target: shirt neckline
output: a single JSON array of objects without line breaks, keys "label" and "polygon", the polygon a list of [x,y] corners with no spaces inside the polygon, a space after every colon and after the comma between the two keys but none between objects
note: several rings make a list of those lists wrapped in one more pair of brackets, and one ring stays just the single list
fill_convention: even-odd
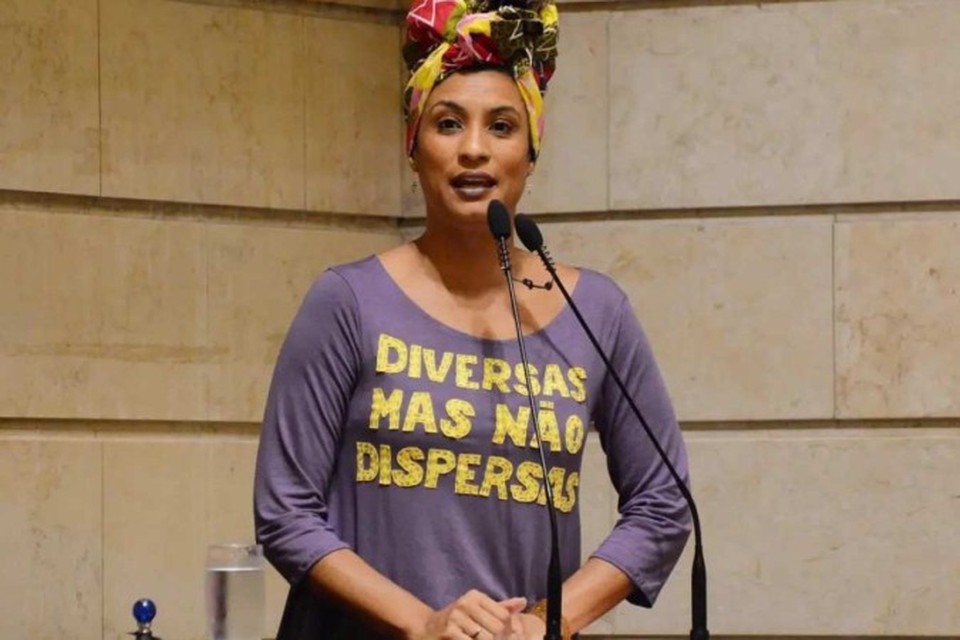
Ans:
[{"label": "shirt neckline", "polygon": [[[496,344],[515,343],[517,339],[515,335],[505,338],[490,338],[478,336],[464,331],[448,324],[431,315],[407,294],[385,267],[379,256],[373,254],[370,259],[374,262],[380,274],[389,284],[391,288],[405,304],[413,309],[415,313],[442,330],[459,337],[483,343]],[[565,301],[563,306],[548,323],[534,331],[522,334],[524,339],[542,337],[552,330],[572,312],[570,304]],[[570,294],[571,298],[578,302],[579,294],[586,270],[578,267],[579,272],[576,284]]]}]

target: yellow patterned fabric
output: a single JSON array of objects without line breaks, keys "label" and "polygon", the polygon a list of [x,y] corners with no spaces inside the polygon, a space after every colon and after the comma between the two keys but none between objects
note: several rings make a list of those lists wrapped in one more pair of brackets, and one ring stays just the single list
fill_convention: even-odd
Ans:
[{"label": "yellow patterned fabric", "polygon": [[492,66],[507,69],[515,80],[526,107],[530,123],[531,147],[535,158],[539,153],[544,128],[543,95],[555,69],[558,37],[558,12],[553,2],[530,0],[415,0],[406,18],[404,57],[411,74],[404,95],[404,109],[407,126],[406,147],[408,155],[413,153],[421,116],[431,91],[436,84],[452,73],[475,66]]}]

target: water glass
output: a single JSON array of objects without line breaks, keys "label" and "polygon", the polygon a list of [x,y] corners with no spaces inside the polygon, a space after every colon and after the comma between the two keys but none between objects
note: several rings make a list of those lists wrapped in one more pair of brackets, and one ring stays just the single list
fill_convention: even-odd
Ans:
[{"label": "water glass", "polygon": [[262,640],[264,628],[264,558],[261,545],[253,544],[214,544],[207,547],[205,593],[209,640]]}]

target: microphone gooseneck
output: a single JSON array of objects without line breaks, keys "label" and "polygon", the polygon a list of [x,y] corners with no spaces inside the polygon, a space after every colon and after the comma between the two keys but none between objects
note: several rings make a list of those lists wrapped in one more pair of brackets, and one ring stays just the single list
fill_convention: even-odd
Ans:
[{"label": "microphone gooseneck", "polygon": [[[545,640],[562,640],[562,573],[560,561],[557,517],[549,475],[536,403],[531,392],[527,396],[537,436],[537,441],[551,531],[551,546],[547,580],[547,607]],[[530,368],[527,356],[510,261],[508,240],[511,234],[510,216],[504,204],[498,200],[492,200],[488,206],[488,223],[491,233],[497,243],[501,269],[507,282],[516,334],[525,378],[529,376]]]},{"label": "microphone gooseneck", "polygon": [[515,224],[518,237],[527,249],[537,254],[565,299],[626,400],[633,413],[638,419],[690,508],[694,527],[695,547],[691,580],[691,607],[692,625],[690,635],[691,640],[709,640],[710,636],[707,624],[707,591],[706,570],[702,544],[700,519],[694,498],[655,436],[625,385],[613,366],[558,275],[554,262],[543,242],[543,237],[535,221],[525,214],[516,214]]}]

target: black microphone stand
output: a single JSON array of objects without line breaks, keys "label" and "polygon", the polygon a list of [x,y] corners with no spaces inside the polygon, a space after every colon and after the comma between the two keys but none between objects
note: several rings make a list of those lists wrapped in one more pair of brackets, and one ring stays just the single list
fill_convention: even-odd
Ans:
[{"label": "black microphone stand", "polygon": [[694,526],[695,548],[691,579],[691,608],[692,624],[690,634],[690,640],[709,640],[710,636],[707,624],[707,598],[706,571],[702,545],[700,520],[693,496],[674,467],[637,406],[622,380],[613,367],[607,356],[558,275],[552,258],[543,243],[542,236],[535,222],[527,216],[519,213],[516,217],[517,231],[522,243],[530,250],[537,254],[564,297],[593,346],[603,361],[633,413],[638,419],[689,506]]},{"label": "black microphone stand", "polygon": [[[536,404],[531,389],[527,396],[537,435],[537,441],[550,524],[551,536],[551,549],[547,580],[547,599],[546,632],[543,640],[563,640],[562,629],[562,574],[559,551],[558,526],[552,486],[550,481]],[[525,345],[509,255],[510,220],[505,205],[497,200],[492,200],[488,208],[488,221],[491,232],[497,243],[500,265],[507,282],[512,312],[522,364],[526,378],[530,370]]]}]

